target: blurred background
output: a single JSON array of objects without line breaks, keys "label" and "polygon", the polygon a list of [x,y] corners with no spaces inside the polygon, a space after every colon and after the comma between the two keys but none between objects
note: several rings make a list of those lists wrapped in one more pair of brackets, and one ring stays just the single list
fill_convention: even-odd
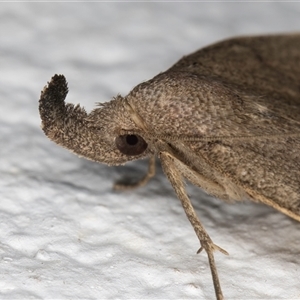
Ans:
[{"label": "blurred background", "polygon": [[[145,187],[132,192],[118,193],[111,190],[113,182],[125,176],[139,178],[147,168],[146,162],[135,162],[122,167],[108,167],[79,158],[48,140],[40,128],[38,101],[42,89],[55,73],[64,74],[69,82],[68,102],[81,103],[89,112],[96,102],[105,102],[118,94],[125,95],[136,85],[167,69],[184,55],[223,39],[235,36],[296,32],[300,31],[300,2],[224,2],[175,3],[121,2],[107,3],[80,2],[48,3],[34,2],[0,3],[0,299],[213,299],[214,291],[206,255],[195,255],[200,245],[170,185],[159,167],[157,176]],[[229,257],[216,253],[216,260],[224,294],[227,299],[295,299],[300,297],[299,277],[300,224],[265,206],[252,203],[227,204],[206,195],[196,188],[189,185],[189,193],[200,217],[213,241],[231,253]]]}]

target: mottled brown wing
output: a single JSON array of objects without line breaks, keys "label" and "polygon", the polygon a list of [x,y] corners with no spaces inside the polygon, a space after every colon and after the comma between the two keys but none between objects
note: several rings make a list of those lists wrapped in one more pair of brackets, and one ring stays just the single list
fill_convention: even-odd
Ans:
[{"label": "mottled brown wing", "polygon": [[[234,114],[240,115],[241,124],[234,129],[233,133],[223,137],[212,131],[206,138],[219,136],[206,143],[200,142],[187,142],[192,151],[196,151],[200,154],[210,163],[211,167],[216,169],[241,187],[254,199],[270,205],[300,221],[300,58],[300,34],[292,35],[239,38],[226,41],[210,46],[183,58],[171,68],[169,72],[188,72],[220,82],[235,93],[239,97],[242,104],[240,111],[235,109]],[[210,121],[218,123],[218,114],[217,114]],[[195,136],[195,132],[189,136]],[[222,122],[226,125],[226,120]]]},{"label": "mottled brown wing", "polygon": [[[184,57],[171,67],[168,71],[185,71],[203,76],[221,78],[226,82],[251,92],[256,91],[262,93],[273,95],[281,91],[286,92],[287,88],[293,97],[295,92],[299,95],[300,61],[300,33],[294,34],[268,36],[246,37],[236,38],[223,41],[204,48],[189,55]],[[295,100],[300,103],[299,97],[294,97]]]},{"label": "mottled brown wing", "polygon": [[210,162],[210,165],[239,186],[242,187],[251,198],[269,205],[283,212],[300,221],[300,138],[291,137],[267,138],[262,139],[252,139],[248,141],[242,140],[223,141],[221,140],[208,143],[197,151]]}]

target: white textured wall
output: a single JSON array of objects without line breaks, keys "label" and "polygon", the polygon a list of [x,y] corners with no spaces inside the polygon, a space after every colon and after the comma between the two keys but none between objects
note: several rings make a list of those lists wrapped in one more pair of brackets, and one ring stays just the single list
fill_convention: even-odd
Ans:
[{"label": "white textured wall", "polygon": [[[213,299],[214,293],[206,255],[196,255],[198,241],[170,185],[160,169],[156,177],[145,187],[132,192],[116,193],[111,188],[113,182],[124,175],[138,177],[147,169],[144,161],[113,168],[80,159],[49,141],[41,131],[38,107],[39,92],[54,73],[62,73],[68,78],[70,91],[67,101],[82,104],[90,111],[96,102],[109,100],[119,93],[125,95],[132,87],[166,69],[183,56],[213,42],[235,35],[300,31],[300,3],[233,3],[0,3],[0,299]],[[224,294],[227,299],[300,299],[300,224],[268,207],[251,203],[230,205],[204,195],[199,189],[190,186],[189,191],[199,215],[214,241],[230,253],[229,257],[216,253],[216,260]]]}]

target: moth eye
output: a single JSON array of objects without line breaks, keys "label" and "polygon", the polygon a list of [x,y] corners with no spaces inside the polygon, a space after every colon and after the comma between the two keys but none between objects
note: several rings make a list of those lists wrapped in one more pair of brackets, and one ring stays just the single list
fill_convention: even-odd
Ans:
[{"label": "moth eye", "polygon": [[144,152],[148,146],[144,139],[141,136],[137,135],[120,135],[115,139],[116,146],[120,152],[126,155],[132,155],[130,156],[138,155]]}]

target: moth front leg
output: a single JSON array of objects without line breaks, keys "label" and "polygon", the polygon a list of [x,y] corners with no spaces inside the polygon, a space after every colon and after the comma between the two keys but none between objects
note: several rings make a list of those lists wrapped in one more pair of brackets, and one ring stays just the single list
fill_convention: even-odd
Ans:
[{"label": "moth front leg", "polygon": [[190,222],[191,223],[200,242],[201,246],[197,253],[199,253],[204,249],[207,253],[212,276],[217,300],[224,300],[221,288],[215,263],[213,252],[216,250],[218,250],[225,254],[229,254],[225,250],[214,244],[210,237],[201,223],[196,213],[186,192],[183,178],[180,171],[174,162],[177,159],[168,152],[161,152],[160,157],[163,169],[166,175],[170,181],[177,195],[181,202],[185,212]]},{"label": "moth front leg", "polygon": [[146,175],[136,182],[132,183],[127,183],[129,184],[123,183],[115,183],[113,187],[116,190],[129,190],[133,189],[146,185],[151,178],[154,177],[155,173],[155,156],[151,156],[149,160],[148,167],[148,171],[146,174]]}]

